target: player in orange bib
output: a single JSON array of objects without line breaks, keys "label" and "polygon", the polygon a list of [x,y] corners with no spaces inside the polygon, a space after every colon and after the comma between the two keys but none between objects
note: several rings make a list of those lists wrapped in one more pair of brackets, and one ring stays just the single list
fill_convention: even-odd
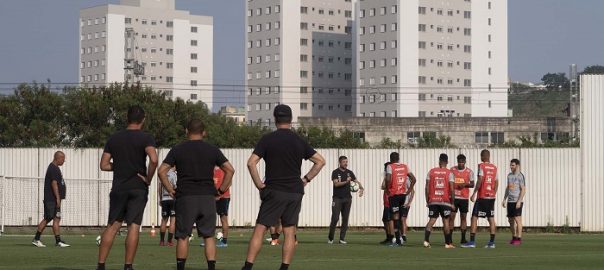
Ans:
[{"label": "player in orange bib", "polygon": [[454,179],[455,195],[454,208],[450,219],[450,223],[452,234],[454,229],[457,212],[461,213],[460,214],[461,244],[467,243],[466,237],[467,225],[467,214],[469,210],[469,200],[470,188],[474,188],[475,182],[475,174],[470,168],[466,167],[466,156],[462,154],[457,156],[458,164],[450,169],[452,176]]},{"label": "player in orange bib", "polygon": [[[490,226],[490,241],[484,248],[495,248],[495,244],[496,224],[494,216],[494,208],[498,185],[497,168],[494,164],[490,163],[490,152],[486,149],[481,151],[481,158],[482,162],[478,167],[478,181],[475,189],[471,197],[472,202],[475,202],[472,214],[471,225],[471,241],[461,246],[465,248],[475,248],[475,236],[477,229],[478,218],[487,218]],[[478,199],[476,201],[476,195],[478,195]]]},{"label": "player in orange bib", "polygon": [[454,189],[454,179],[451,175],[451,171],[447,168],[448,162],[448,156],[444,153],[439,156],[439,167],[430,170],[426,178],[425,196],[427,205],[429,209],[429,220],[426,226],[425,230],[424,247],[430,248],[430,236],[433,227],[439,216],[442,218],[445,243],[445,248],[456,248],[452,243],[451,229],[449,222],[455,196]]},{"label": "player in orange bib", "polygon": [[[413,190],[416,182],[416,177],[409,170],[406,164],[400,163],[399,153],[394,152],[390,154],[391,163],[387,166],[384,180],[386,188],[385,190],[388,196],[390,209],[395,228],[395,236],[396,242],[391,246],[402,246],[401,233],[402,227],[400,211],[405,207],[407,190]],[[409,186],[406,185],[406,181],[411,181]]]}]

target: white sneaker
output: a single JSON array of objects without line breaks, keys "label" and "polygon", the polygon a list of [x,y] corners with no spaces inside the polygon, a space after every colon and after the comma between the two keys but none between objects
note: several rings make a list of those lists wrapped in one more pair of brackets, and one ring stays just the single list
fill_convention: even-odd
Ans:
[{"label": "white sneaker", "polygon": [[339,240],[339,243],[344,245],[349,244],[347,242],[343,240]]},{"label": "white sneaker", "polygon": [[328,243],[329,244],[333,244],[333,240],[328,240],[327,244]]},{"label": "white sneaker", "polygon": [[423,246],[426,248],[430,248],[431,246],[429,242],[425,241],[424,240]]},{"label": "white sneaker", "polygon": [[68,247],[72,246],[71,245],[64,243],[66,242],[61,241],[57,243],[56,244],[55,246],[63,248]]},{"label": "white sneaker", "polygon": [[34,240],[33,239],[32,244],[35,246],[40,248],[45,247],[47,246],[45,245],[39,240]]},{"label": "white sneaker", "polygon": [[272,238],[267,238],[265,239],[267,242],[271,242],[272,240]]}]

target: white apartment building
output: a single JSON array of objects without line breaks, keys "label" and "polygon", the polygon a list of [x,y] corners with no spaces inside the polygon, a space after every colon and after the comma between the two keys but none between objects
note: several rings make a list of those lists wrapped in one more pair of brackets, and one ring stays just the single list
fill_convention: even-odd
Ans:
[{"label": "white apartment building", "polygon": [[[203,101],[211,111],[213,107],[213,17],[190,15],[189,11],[175,10],[175,0],[121,0],[119,5],[109,4],[80,10],[80,56],[79,81],[84,85],[104,85],[116,82],[134,82],[138,81],[155,89],[166,91],[171,97],[191,101]],[[125,71],[127,56],[144,65],[144,75],[135,77]],[[133,39],[126,38],[127,31],[131,31]]]},{"label": "white apartment building", "polygon": [[356,37],[358,41],[358,61],[355,115],[362,117],[506,117],[508,113],[507,95],[508,89],[508,61],[507,0],[359,0],[356,6],[359,27]]},{"label": "white apartment building", "polygon": [[271,126],[273,121],[272,110],[278,104],[289,104],[292,108],[295,123],[298,117],[353,117],[353,97],[355,61],[353,41],[354,19],[354,0],[246,0],[246,118],[249,124],[259,123],[266,126]]}]

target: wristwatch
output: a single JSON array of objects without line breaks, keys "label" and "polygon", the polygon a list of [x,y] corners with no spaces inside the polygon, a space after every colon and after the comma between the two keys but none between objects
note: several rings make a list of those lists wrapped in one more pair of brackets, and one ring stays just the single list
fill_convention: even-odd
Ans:
[{"label": "wristwatch", "polygon": [[306,175],[303,177],[304,181],[305,179],[307,183],[310,183],[311,181]]}]

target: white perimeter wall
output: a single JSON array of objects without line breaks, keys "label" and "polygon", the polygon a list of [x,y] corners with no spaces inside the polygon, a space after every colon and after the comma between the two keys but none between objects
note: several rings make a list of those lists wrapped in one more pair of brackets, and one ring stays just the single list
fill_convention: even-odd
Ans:
[{"label": "white perimeter wall", "polygon": [[[500,181],[496,212],[499,226],[506,226],[505,210],[499,206],[503,197],[509,160],[519,157],[522,162],[522,170],[526,177],[528,190],[524,214],[526,226],[562,226],[568,221],[568,226],[579,227],[581,223],[581,154],[578,148],[561,149],[496,149],[492,151],[493,161],[499,168]],[[63,150],[66,154],[66,162],[62,169],[67,185],[67,199],[63,205],[64,218],[61,224],[90,226],[103,225],[107,217],[110,181],[100,182],[94,179],[111,179],[111,174],[99,172],[98,165],[102,149],[0,149],[0,175],[21,176],[43,176],[55,150]],[[320,149],[328,164],[318,177],[306,189],[299,226],[329,226],[332,189],[330,174],[337,166],[337,160],[340,155],[348,155],[351,169],[366,188],[366,195],[362,198],[354,197],[350,222],[350,226],[381,226],[382,204],[382,192],[380,188],[384,163],[392,150],[366,150]],[[34,225],[41,217],[42,201],[34,199],[43,194],[43,180],[39,183],[33,180],[4,179],[0,186],[4,211],[3,220],[6,225]],[[423,192],[426,174],[431,167],[437,166],[438,155],[442,152],[448,153],[451,161],[461,152],[467,156],[470,168],[475,169],[479,161],[479,149],[464,150],[456,149],[405,149],[400,151],[402,161],[408,163],[411,170],[420,180],[416,187],[417,196],[412,205],[409,220],[409,226],[425,226],[427,214]],[[250,178],[246,168],[246,162],[252,149],[225,149],[224,153],[235,166],[236,172],[233,183],[230,219],[233,226],[246,226],[254,223],[260,203],[259,195]],[[585,209],[583,219],[599,226],[589,227],[604,231],[602,226],[603,214],[596,206],[603,205],[602,199],[597,195],[604,191],[601,178],[591,177],[600,183],[585,186],[587,190],[598,188],[600,193],[593,192],[593,197],[586,196],[584,204],[592,207]],[[146,227],[160,220],[155,188],[158,181],[154,180],[143,222]],[[167,154],[168,149],[161,149],[160,160]],[[306,161],[303,166],[304,173],[312,165]],[[264,168],[261,162],[260,168],[262,176]],[[584,215],[589,210],[589,216]]]}]

